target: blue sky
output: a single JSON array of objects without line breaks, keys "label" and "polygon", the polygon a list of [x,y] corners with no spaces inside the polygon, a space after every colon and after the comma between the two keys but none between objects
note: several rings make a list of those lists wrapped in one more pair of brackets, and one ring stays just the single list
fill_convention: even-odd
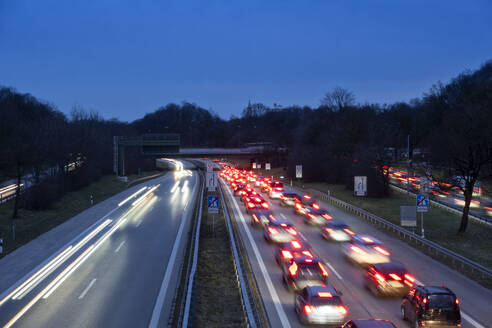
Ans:
[{"label": "blue sky", "polygon": [[233,1],[195,0],[125,1],[121,0],[55,1],[0,0],[0,85],[12,87],[54,104],[59,110],[68,113],[74,105],[97,111],[105,117],[131,121],[170,102],[189,101],[214,111],[224,118],[239,114],[250,100],[271,106],[275,104],[317,106],[324,93],[336,86],[341,86],[354,92],[358,101],[385,103],[410,100],[423,94],[438,80],[446,81],[467,69],[476,69],[485,61],[492,58],[492,0],[396,0],[381,1],[375,0]]}]

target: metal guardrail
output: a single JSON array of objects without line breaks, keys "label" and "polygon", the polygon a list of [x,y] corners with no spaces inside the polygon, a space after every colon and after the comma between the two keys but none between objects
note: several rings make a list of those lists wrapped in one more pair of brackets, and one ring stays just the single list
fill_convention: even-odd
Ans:
[{"label": "metal guardrail", "polygon": [[195,223],[192,236],[191,236],[193,243],[191,247],[192,251],[189,258],[185,280],[187,284],[184,289],[186,292],[184,299],[185,302],[182,313],[179,317],[180,321],[177,325],[184,328],[191,326],[190,321],[193,318],[190,315],[191,310],[191,306],[194,294],[195,286],[195,277],[198,257],[199,243],[201,222],[203,207],[203,201],[205,186],[205,179],[202,178],[202,183],[200,196],[199,209],[198,217]]},{"label": "metal guardrail", "polygon": [[233,229],[231,220],[229,216],[228,209],[224,197],[221,184],[219,184],[219,188],[221,199],[223,205],[225,218],[233,252],[233,257],[236,276],[241,292],[241,301],[243,308],[243,310],[246,316],[248,326],[254,328],[261,327],[261,323],[258,312],[254,303],[250,285],[245,270],[245,261],[239,249],[240,249],[237,239],[236,231]]},{"label": "metal guardrail", "polygon": [[492,270],[489,269],[467,258],[456,253],[433,242],[423,238],[405,229],[382,218],[362,209],[319,191],[318,190],[310,189],[309,191],[321,199],[329,202],[368,221],[377,226],[379,226],[398,234],[401,239],[407,240],[428,249],[432,255],[448,258],[454,264],[459,264],[462,268],[467,267],[472,273],[476,272],[482,275],[482,277],[492,278]]},{"label": "metal guardrail", "polygon": [[[458,209],[454,208],[449,205],[434,199],[430,199],[431,204],[435,205],[448,211],[454,213],[458,214],[462,214],[462,211]],[[489,225],[492,225],[492,220],[479,216],[469,213],[469,218],[476,220],[477,222]],[[406,194],[407,190],[399,186],[398,186],[391,183],[388,185],[394,189],[400,192],[405,192]],[[416,193],[412,191],[408,192],[414,197],[416,197]]]}]

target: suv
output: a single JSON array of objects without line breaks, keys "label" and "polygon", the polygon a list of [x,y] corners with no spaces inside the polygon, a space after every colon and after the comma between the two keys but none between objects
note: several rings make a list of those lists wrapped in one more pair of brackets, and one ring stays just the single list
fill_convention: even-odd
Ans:
[{"label": "suv", "polygon": [[401,309],[403,320],[407,320],[411,322],[414,327],[461,327],[461,318],[460,314],[459,301],[455,294],[449,289],[445,287],[427,286],[418,286],[411,289],[409,293],[403,299],[401,305]]}]

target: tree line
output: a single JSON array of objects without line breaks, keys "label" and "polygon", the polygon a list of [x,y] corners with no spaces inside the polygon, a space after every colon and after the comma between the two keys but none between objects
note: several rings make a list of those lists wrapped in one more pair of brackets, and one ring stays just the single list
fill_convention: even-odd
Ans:
[{"label": "tree line", "polygon": [[[464,181],[459,184],[465,198],[465,204],[460,232],[465,232],[473,188],[478,181],[490,179],[492,163],[492,61],[488,61],[477,70],[463,72],[446,84],[438,83],[422,96],[411,101],[386,104],[357,104],[355,95],[348,90],[338,87],[327,93],[316,108],[305,106],[269,107],[260,103],[249,103],[239,116],[231,116],[227,121],[211,111],[191,103],[169,104],[130,123],[105,119],[96,113],[74,108],[68,117],[51,104],[42,102],[28,94],[21,94],[10,88],[0,88],[0,177],[20,179],[27,174],[32,174],[34,187],[20,197],[16,197],[14,218],[19,206],[36,209],[48,206],[66,192],[77,189],[112,171],[112,144],[114,135],[139,135],[145,133],[180,133],[182,147],[240,147],[250,143],[268,143],[273,151],[282,149],[276,156],[269,154],[274,165],[284,165],[292,176],[296,164],[302,164],[305,181],[322,181],[351,185],[353,175],[367,175],[369,196],[386,197],[390,193],[387,167],[402,159],[418,160],[412,153],[418,148],[423,155],[418,161],[434,179],[445,180],[453,176],[462,176]],[[128,173],[133,173],[140,165],[139,152],[129,153]],[[71,171],[65,168],[72,163],[77,163],[77,169]],[[410,135],[410,154],[405,152]],[[39,179],[45,172],[49,172],[49,178]]]}]

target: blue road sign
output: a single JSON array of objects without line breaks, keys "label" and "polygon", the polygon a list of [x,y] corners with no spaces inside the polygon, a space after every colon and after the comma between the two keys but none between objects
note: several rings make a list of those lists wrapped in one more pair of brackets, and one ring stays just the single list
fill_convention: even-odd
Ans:
[{"label": "blue road sign", "polygon": [[425,194],[417,194],[416,199],[417,212],[427,212],[429,207],[429,196]]},{"label": "blue road sign", "polygon": [[219,197],[217,196],[209,196],[207,197],[208,213],[218,213],[220,206]]}]

